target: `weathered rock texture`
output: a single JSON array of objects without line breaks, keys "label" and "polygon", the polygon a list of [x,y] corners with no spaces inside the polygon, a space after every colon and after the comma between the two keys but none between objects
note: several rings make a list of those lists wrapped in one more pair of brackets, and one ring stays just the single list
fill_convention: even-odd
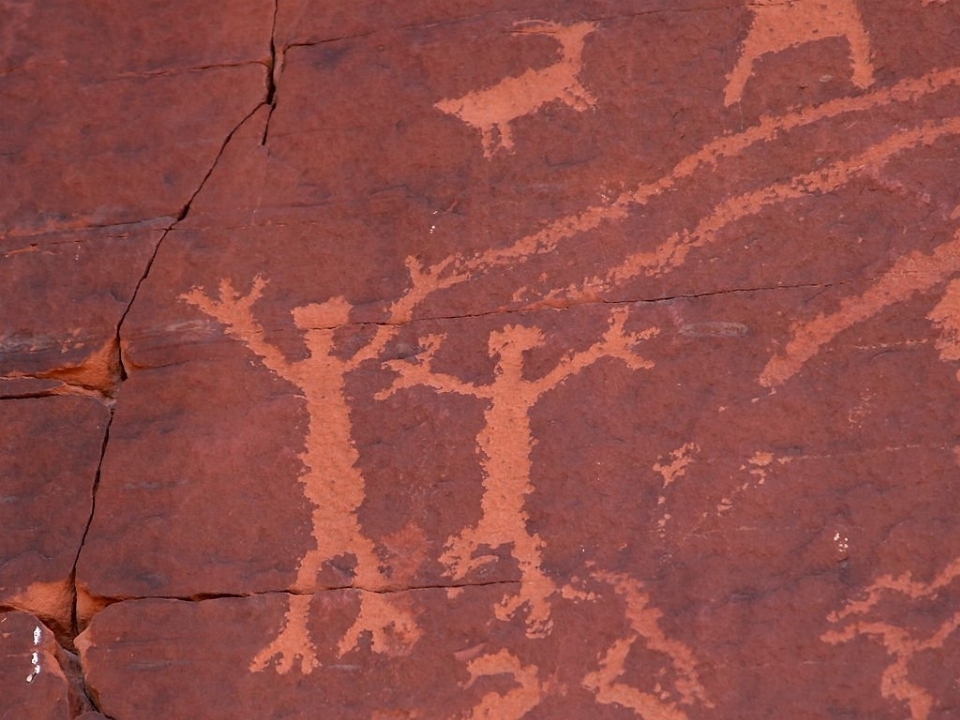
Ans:
[{"label": "weathered rock texture", "polygon": [[[960,714],[960,136],[960,4],[955,0],[736,2],[707,7],[693,2],[355,2],[249,0],[230,4],[10,3],[3,9],[2,146],[1,356],[5,440],[0,493],[12,505],[2,545],[0,620],[29,625],[32,612],[80,655],[83,689],[62,678],[41,695],[12,669],[9,696],[19,718],[69,717],[92,707],[107,718],[631,718],[670,720],[839,717],[944,720]],[[10,667],[33,654],[18,630]]]},{"label": "weathered rock texture", "polygon": [[67,720],[78,717],[91,718],[99,716],[91,711],[91,703],[85,692],[77,656],[59,645],[50,629],[29,613],[14,611],[0,614],[0,683],[4,715],[11,718],[43,718]]},{"label": "weathered rock texture", "polygon": [[66,641],[76,632],[74,614],[74,568],[92,511],[92,485],[97,475],[109,413],[99,402],[84,397],[48,397],[3,400],[0,418],[0,475],[3,484],[0,493],[0,525],[3,529],[3,562],[0,566],[0,607],[19,609],[36,614]]}]

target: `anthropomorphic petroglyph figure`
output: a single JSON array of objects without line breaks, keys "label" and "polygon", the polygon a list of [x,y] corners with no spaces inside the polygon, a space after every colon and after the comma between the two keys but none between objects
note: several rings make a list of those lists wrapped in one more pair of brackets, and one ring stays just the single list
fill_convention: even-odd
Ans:
[{"label": "anthropomorphic petroglyph figure", "polygon": [[[880,680],[880,690],[883,697],[905,703],[909,709],[911,720],[927,720],[934,705],[934,696],[910,678],[911,665],[917,657],[928,651],[937,652],[960,627],[960,606],[953,604],[953,611],[935,628],[924,621],[925,628],[903,627],[890,617],[897,612],[891,610],[902,606],[903,599],[920,606],[923,602],[942,600],[942,595],[952,588],[955,598],[960,580],[960,557],[950,563],[929,583],[914,581],[910,573],[895,578],[890,576],[881,577],[867,589],[866,599],[850,602],[843,610],[831,614],[828,619],[840,627],[824,634],[821,639],[832,644],[847,642],[863,636],[878,640],[892,660],[882,673]],[[893,599],[891,608],[883,608],[884,600]],[[914,617],[924,618],[924,612],[917,612]]]},{"label": "anthropomorphic petroglyph figure", "polygon": [[530,425],[529,412],[544,394],[603,358],[616,358],[632,369],[650,368],[653,364],[635,355],[630,347],[656,333],[654,329],[638,333],[625,333],[626,312],[617,311],[602,339],[586,350],[568,355],[551,371],[541,378],[533,380],[524,378],[524,353],[541,345],[543,338],[540,329],[513,325],[492,333],[488,344],[490,356],[496,359],[495,380],[488,385],[477,385],[432,370],[432,360],[442,337],[432,337],[420,362],[392,361],[388,365],[399,374],[392,386],[377,397],[384,398],[403,388],[425,386],[442,393],[456,393],[485,401],[484,426],[477,439],[482,455],[484,490],[481,502],[483,516],[477,524],[448,539],[440,560],[447,568],[447,575],[460,581],[473,571],[497,560],[490,552],[509,544],[521,575],[519,594],[504,600],[496,610],[498,619],[506,620],[525,607],[528,637],[545,637],[552,629],[549,599],[556,589],[554,583],[541,569],[542,539],[528,530],[524,499],[533,489],[530,479],[531,455],[534,442]]},{"label": "anthropomorphic petroglyph figure", "polygon": [[300,479],[312,508],[312,532],[315,545],[301,559],[283,628],[276,640],[255,657],[250,669],[260,671],[275,661],[279,673],[287,673],[298,659],[305,674],[319,665],[307,627],[310,597],[323,564],[341,555],[352,555],[355,561],[353,584],[359,591],[360,610],[356,621],[340,641],[338,648],[340,656],[356,647],[361,632],[371,632],[373,650],[388,654],[401,654],[419,638],[419,631],[411,615],[381,592],[390,587],[380,568],[375,546],[363,533],[356,514],[364,498],[364,480],[356,465],[358,457],[351,435],[349,409],[344,389],[344,375],[369,358],[376,357],[393,332],[382,326],[375,337],[348,360],[336,354],[334,331],[347,321],[351,307],[342,297],[294,309],[294,323],[304,334],[309,356],[302,360],[289,362],[279,349],[265,342],[262,329],[251,311],[266,283],[258,277],[247,295],[238,294],[227,279],[221,282],[218,299],[209,297],[200,288],[183,295],[185,300],[222,324],[229,335],[244,343],[269,370],[298,387],[304,395],[309,416],[309,426],[301,459],[304,469]]},{"label": "anthropomorphic petroglyph figure", "polygon": [[755,61],[765,54],[781,52],[789,48],[828,38],[839,37],[845,38],[849,45],[853,83],[862,89],[873,84],[873,69],[870,59],[869,38],[854,0],[754,0],[748,5],[754,14],[752,23],[736,66],[729,75],[724,104],[728,106],[741,99],[746,83],[752,74]]},{"label": "anthropomorphic petroglyph figure", "polygon": [[493,86],[471,92],[461,97],[441,100],[434,105],[444,113],[453,115],[481,132],[484,156],[489,158],[500,148],[510,150],[513,146],[510,123],[519,118],[536,112],[549,103],[558,101],[578,111],[583,111],[594,105],[596,100],[577,78],[582,68],[582,53],[586,37],[596,29],[596,23],[582,22],[566,26],[548,22],[528,21],[516,24],[514,32],[548,34],[557,40],[561,47],[561,59],[554,64],[538,70],[528,69],[518,76],[508,77]]},{"label": "anthropomorphic petroglyph figure", "polygon": [[[699,703],[707,708],[712,707],[697,671],[698,661],[689,647],[677,640],[669,638],[659,624],[664,613],[651,605],[651,599],[641,583],[625,575],[595,569],[591,574],[592,579],[607,583],[623,601],[630,630],[626,636],[616,640],[599,660],[599,669],[584,676],[583,686],[596,694],[597,701],[602,704],[614,704],[634,710],[641,718],[652,720],[687,720],[687,715],[682,708]],[[672,687],[659,686],[656,694],[642,691],[621,681],[628,655],[638,641],[667,660],[673,678]],[[591,592],[590,596],[596,601],[598,594]]]}]

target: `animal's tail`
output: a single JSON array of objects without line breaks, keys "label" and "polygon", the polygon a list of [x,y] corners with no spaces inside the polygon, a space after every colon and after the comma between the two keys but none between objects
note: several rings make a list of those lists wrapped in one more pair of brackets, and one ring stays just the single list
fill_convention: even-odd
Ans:
[{"label": "animal's tail", "polygon": [[561,30],[565,27],[555,22],[535,19],[529,19],[527,20],[518,21],[513,24],[513,32],[520,34],[522,33],[539,34],[550,34],[555,33]]}]

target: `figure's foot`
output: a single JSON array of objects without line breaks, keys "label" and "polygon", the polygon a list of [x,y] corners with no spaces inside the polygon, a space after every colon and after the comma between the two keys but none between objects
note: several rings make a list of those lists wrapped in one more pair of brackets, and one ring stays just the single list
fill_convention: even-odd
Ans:
[{"label": "figure's foot", "polygon": [[517,718],[524,717],[539,704],[548,691],[547,685],[539,683],[537,666],[532,664],[524,666],[518,658],[505,649],[493,654],[483,655],[469,662],[467,668],[471,678],[463,687],[470,688],[478,678],[507,675],[512,678],[514,687],[502,695],[495,692],[487,692],[465,718],[468,720],[478,720],[482,718]]},{"label": "figure's foot", "polygon": [[448,541],[445,552],[439,557],[439,562],[447,568],[445,575],[457,581],[462,580],[473,571],[496,562],[499,558],[494,555],[488,555],[477,557],[473,556],[478,546],[468,537],[461,536]]},{"label": "figure's foot", "polygon": [[513,618],[522,608],[526,608],[526,636],[531,639],[541,639],[550,635],[553,627],[550,598],[556,589],[553,583],[546,577],[541,575],[533,579],[522,579],[519,593],[513,596],[505,598],[495,609],[495,614],[500,621],[507,621]]},{"label": "figure's foot", "polygon": [[287,674],[299,661],[301,673],[305,675],[310,674],[312,670],[320,666],[312,646],[303,647],[295,650],[290,650],[285,647],[282,634],[272,643],[258,653],[253,659],[249,667],[251,672],[260,672],[272,666],[278,674]]},{"label": "figure's foot", "polygon": [[301,673],[307,675],[320,666],[307,627],[308,612],[311,599],[310,595],[291,595],[282,630],[276,638],[253,658],[249,668],[251,672],[260,672],[271,666],[280,674],[287,674],[299,661]]},{"label": "figure's foot", "polygon": [[402,606],[398,600],[387,594],[365,591],[360,591],[360,611],[354,623],[345,633],[338,646],[338,652],[341,657],[356,648],[361,634],[367,632],[371,634],[373,652],[390,656],[403,656],[409,653],[422,634],[411,612]]}]

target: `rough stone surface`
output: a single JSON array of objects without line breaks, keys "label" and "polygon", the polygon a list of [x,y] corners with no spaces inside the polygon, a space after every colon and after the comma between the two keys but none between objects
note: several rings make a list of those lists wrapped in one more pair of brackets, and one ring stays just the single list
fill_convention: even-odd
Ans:
[{"label": "rough stone surface", "polygon": [[[97,502],[69,584],[76,642],[88,696],[106,718],[202,717],[459,718],[854,718],[944,720],[960,713],[960,413],[960,5],[954,0],[800,0],[784,3],[549,2],[353,3],[251,2],[199,18],[193,38],[186,20],[92,75],[121,89],[96,110],[104,150],[67,150],[58,178],[80,173],[73,194],[42,183],[36,162],[1,204],[13,307],[0,326],[10,348],[0,389],[10,407],[38,407],[52,393],[91,393],[111,420],[101,459],[83,472]],[[20,107],[11,114],[13,158],[34,163],[36,144],[80,128],[84,120],[61,113],[47,136],[35,134]],[[42,87],[38,68],[82,40],[54,35],[27,69],[0,76],[0,88]],[[103,268],[39,299],[25,291],[66,269],[75,246]],[[143,154],[122,152],[135,136]],[[139,22],[160,28],[163,13]],[[72,12],[51,4],[60,23]]]},{"label": "rough stone surface", "polygon": [[0,696],[5,717],[29,720],[67,720],[78,717],[89,719],[96,716],[85,712],[90,710],[91,703],[84,693],[82,683],[79,678],[78,658],[58,645],[53,633],[35,617],[25,612],[1,612],[0,617]]},{"label": "rough stone surface", "polygon": [[58,1],[6,3],[2,9],[0,88],[5,100],[0,111],[0,123],[5,129],[0,145],[0,178],[5,190],[0,201],[0,228],[8,237],[54,230],[134,222],[180,213],[216,157],[227,133],[257,105],[267,70],[272,9],[263,0],[215,1],[198,6],[182,0],[146,8],[123,2],[87,3]]},{"label": "rough stone surface", "polygon": [[[113,392],[119,369],[117,361],[117,327],[133,296],[139,277],[130,269],[146,266],[171,219],[138,224],[9,239],[0,255],[0,271],[7,280],[0,292],[0,371],[8,381],[21,376],[52,381],[49,386],[33,388],[37,392],[53,392],[64,385],[106,393]],[[0,384],[0,396],[16,395],[17,391]]]},{"label": "rough stone surface", "polygon": [[14,607],[36,614],[62,637],[69,637],[73,631],[74,590],[73,579],[74,566],[90,518],[92,495],[109,414],[101,404],[91,399],[76,397],[50,397],[39,399],[3,400],[0,415],[0,526],[4,529],[0,550],[0,607]]}]

